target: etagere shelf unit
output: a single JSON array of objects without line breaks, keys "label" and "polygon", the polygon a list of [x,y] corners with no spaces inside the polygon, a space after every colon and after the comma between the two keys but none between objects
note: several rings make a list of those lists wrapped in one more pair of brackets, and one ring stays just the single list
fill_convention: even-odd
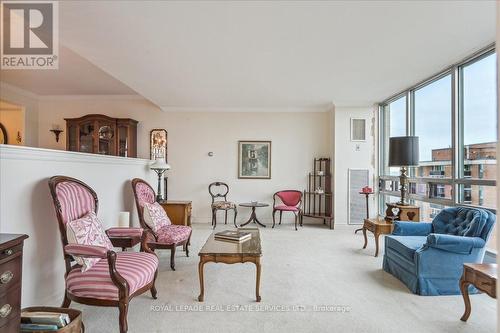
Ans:
[{"label": "etagere shelf unit", "polygon": [[329,224],[330,229],[334,229],[334,223],[332,211],[333,194],[331,187],[331,158],[315,158],[314,160],[313,171],[308,174],[308,188],[304,192],[304,201],[302,217],[316,218],[323,219],[323,224]]}]

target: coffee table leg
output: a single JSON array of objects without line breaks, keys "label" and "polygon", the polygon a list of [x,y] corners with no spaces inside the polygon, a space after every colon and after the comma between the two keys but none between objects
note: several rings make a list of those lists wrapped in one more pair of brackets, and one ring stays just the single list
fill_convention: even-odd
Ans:
[{"label": "coffee table leg", "polygon": [[204,300],[204,266],[205,262],[203,258],[203,256],[201,256],[198,268],[199,272],[200,290],[200,294],[198,297],[198,301],[203,302]]},{"label": "coffee table leg", "polygon": [[465,306],[465,310],[463,315],[460,320],[466,322],[470,315],[471,311],[471,304],[469,296],[469,292],[468,289],[469,283],[463,279],[463,276],[460,281],[460,289],[464,300]]},{"label": "coffee table leg", "polygon": [[261,301],[260,290],[260,285],[261,269],[260,258],[257,258],[255,262],[256,268],[256,301],[259,302]]},{"label": "coffee table leg", "polygon": [[364,242],[363,249],[365,249],[367,245],[367,238],[366,229],[364,226],[362,229],[364,238]]}]

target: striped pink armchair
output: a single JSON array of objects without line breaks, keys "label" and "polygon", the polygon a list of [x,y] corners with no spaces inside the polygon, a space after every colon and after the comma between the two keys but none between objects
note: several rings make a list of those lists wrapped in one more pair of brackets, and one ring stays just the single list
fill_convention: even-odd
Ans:
[{"label": "striped pink armchair", "polygon": [[[128,328],[127,318],[128,306],[132,298],[150,290],[153,298],[156,299],[157,292],[155,286],[158,269],[158,257],[145,245],[145,236],[143,236],[143,249],[147,252],[115,252],[104,246],[97,246],[68,243],[67,229],[69,224],[88,217],[96,217],[98,206],[98,199],[96,193],[86,184],[76,179],[63,176],[55,176],[49,179],[49,186],[56,212],[63,248],[66,271],[65,276],[66,286],[64,299],[62,307],[68,308],[72,301],[88,305],[119,307],[119,333],[127,332]],[[94,264],[89,268],[75,262],[78,258],[91,259]],[[111,248],[112,246],[104,232],[99,235]]]},{"label": "striped pink armchair", "polygon": [[177,225],[169,224],[164,226],[156,232],[152,230],[150,226],[146,223],[144,215],[144,206],[147,204],[154,204],[156,197],[153,188],[145,181],[136,177],[132,182],[133,191],[137,208],[140,224],[147,234],[147,243],[150,249],[154,251],[156,249],[170,249],[171,253],[170,264],[171,269],[175,271],[175,254],[177,246],[182,246],[186,253],[186,256],[189,256],[189,244],[192,231],[191,227],[182,225]]}]

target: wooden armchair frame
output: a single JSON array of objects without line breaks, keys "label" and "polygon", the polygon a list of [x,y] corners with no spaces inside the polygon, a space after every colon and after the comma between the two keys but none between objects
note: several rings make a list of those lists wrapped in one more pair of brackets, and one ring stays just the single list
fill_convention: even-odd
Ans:
[{"label": "wooden armchair frame", "polygon": [[[106,255],[111,279],[113,283],[118,289],[118,300],[109,300],[76,296],[71,294],[66,288],[62,307],[69,308],[71,301],[88,305],[112,307],[119,307],[119,325],[120,333],[125,333],[128,329],[127,315],[128,313],[128,306],[131,299],[149,290],[154,300],[157,298],[157,291],[155,286],[158,270],[156,270],[153,280],[130,295],[129,286],[125,278],[117,271],[116,264],[117,253],[108,249]],[[64,249],[68,242],[66,234],[66,227],[63,218],[61,204],[57,195],[56,190],[59,183],[66,182],[72,182],[84,187],[92,196],[94,200],[96,215],[98,210],[98,200],[97,195],[91,187],[79,180],[70,177],[62,176],[54,176],[49,179],[49,186],[55,209],[58,222],[62,245],[63,245],[63,253],[65,264],[65,277],[79,264],[73,264],[74,258],[68,253]],[[155,254],[148,246],[146,239],[146,233],[142,233],[141,248],[146,252]]]}]

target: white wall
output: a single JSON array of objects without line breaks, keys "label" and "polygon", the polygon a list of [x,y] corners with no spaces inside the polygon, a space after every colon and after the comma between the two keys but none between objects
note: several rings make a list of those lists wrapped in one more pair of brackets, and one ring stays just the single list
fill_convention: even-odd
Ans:
[{"label": "white wall", "polygon": [[147,167],[149,160],[131,159],[39,149],[7,145],[0,145],[0,233],[23,233],[30,236],[25,242],[23,269],[23,287],[22,306],[26,306],[43,304],[60,306],[64,289],[64,264],[57,221],[48,186],[48,178],[55,175],[65,175],[75,177],[87,183],[97,192],[99,199],[99,216],[106,228],[118,225],[118,211],[131,211],[132,225],[138,224],[130,181],[131,177],[141,177],[153,181],[152,176]]},{"label": "white wall", "polygon": [[[374,184],[376,173],[376,122],[376,113],[373,107],[349,108],[336,107],[333,113],[334,117],[334,150],[335,154],[334,179],[334,215],[336,224],[347,224],[349,211],[348,202],[348,169],[368,169],[370,173],[370,186],[376,190],[376,184]],[[366,142],[352,142],[350,136],[350,124],[351,118],[362,118],[366,119],[367,131],[367,138]],[[370,197],[370,216],[376,215],[376,195]],[[359,144],[359,152],[355,149]]]},{"label": "white wall", "polygon": [[[496,3],[497,13],[497,36],[496,43],[497,47],[500,46],[500,3],[498,2]],[[497,90],[498,88],[497,98],[500,102],[500,58],[498,55],[498,48],[497,50]],[[498,119],[500,119],[500,103],[497,103],[498,112],[497,119],[497,137],[500,138],[500,128],[498,125]],[[500,228],[496,227],[497,237],[497,249],[500,249]],[[499,300],[497,300],[497,323],[500,323],[500,307]],[[497,185],[497,207],[500,207],[500,187]],[[500,145],[497,144],[497,156],[500,156]],[[497,168],[497,179],[500,179],[500,168]],[[500,294],[500,284],[497,284],[497,294]],[[499,257],[497,254],[497,264],[500,263]],[[500,266],[498,266],[498,273],[500,276]],[[500,330],[498,327],[496,331]]]},{"label": "white wall", "polygon": [[0,99],[10,103],[19,105],[24,108],[25,116],[24,133],[20,133],[23,139],[23,143],[28,146],[37,147],[38,145],[38,130],[39,126],[38,121],[39,117],[38,108],[38,97],[35,95],[24,90],[9,85],[2,82],[0,82]]},{"label": "white wall", "polygon": [[[293,188],[301,190],[306,187],[306,176],[312,167],[313,158],[323,156],[330,156],[330,128],[328,112],[277,112],[271,109],[266,112],[163,112],[146,100],[139,98],[125,97],[127,98],[66,98],[42,99],[39,103],[39,142],[41,147],[60,149],[65,149],[65,137],[58,144],[49,130],[53,123],[65,128],[64,118],[77,117],[91,113],[100,113],[115,117],[129,117],[139,120],[138,131],[138,157],[149,158],[149,131],[154,128],[165,128],[168,132],[168,161],[172,168],[169,172],[169,198],[181,200],[193,200],[193,221],[207,222],[211,220],[210,199],[207,188],[209,183],[218,180],[226,182],[230,185],[231,191],[229,199],[238,202],[256,200],[272,203],[272,194],[279,189]],[[268,180],[238,180],[237,175],[237,140],[272,140],[272,178]],[[269,220],[271,216],[271,208],[258,210],[263,220]],[[249,212],[247,208],[240,208],[238,221],[242,221],[248,218]],[[207,156],[210,151],[215,152],[213,157]]]}]

